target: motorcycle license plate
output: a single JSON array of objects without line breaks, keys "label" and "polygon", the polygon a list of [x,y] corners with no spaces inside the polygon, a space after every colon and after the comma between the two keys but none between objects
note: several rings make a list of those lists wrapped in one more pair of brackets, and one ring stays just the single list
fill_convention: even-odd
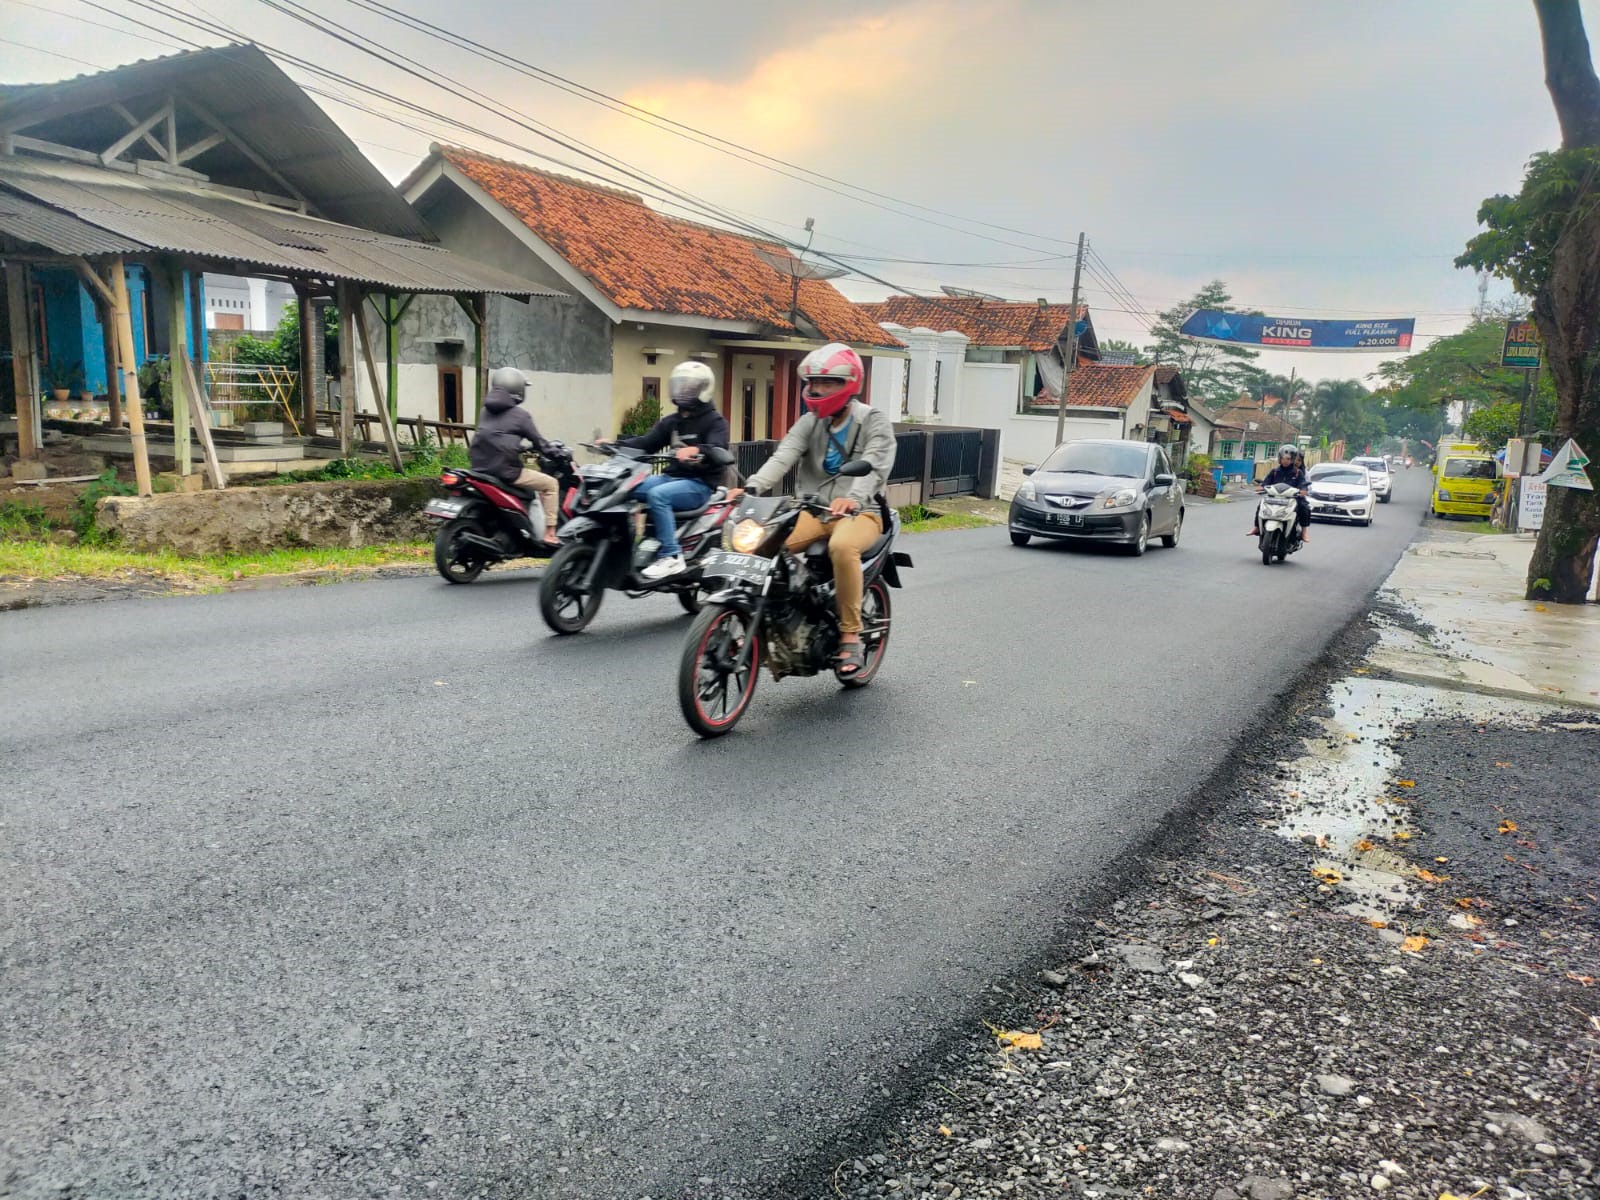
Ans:
[{"label": "motorcycle license plate", "polygon": [[713,551],[703,560],[702,573],[704,577],[720,577],[755,583],[763,583],[773,571],[773,560],[765,557],[726,551]]},{"label": "motorcycle license plate", "polygon": [[1082,514],[1057,513],[1048,513],[1047,518],[1050,524],[1069,526],[1082,526],[1085,522]]},{"label": "motorcycle license plate", "polygon": [[425,515],[448,519],[458,516],[466,506],[466,502],[459,500],[446,500],[436,499],[428,501],[423,510]]}]

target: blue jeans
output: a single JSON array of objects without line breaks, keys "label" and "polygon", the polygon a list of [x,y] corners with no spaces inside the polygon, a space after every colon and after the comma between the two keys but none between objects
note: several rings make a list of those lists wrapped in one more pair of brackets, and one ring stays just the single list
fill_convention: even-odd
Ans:
[{"label": "blue jeans", "polygon": [[643,499],[650,513],[653,530],[660,543],[658,557],[665,558],[680,555],[681,549],[676,534],[674,511],[689,511],[703,506],[712,494],[713,488],[702,480],[666,475],[656,475],[645,480],[636,488],[636,493]]}]

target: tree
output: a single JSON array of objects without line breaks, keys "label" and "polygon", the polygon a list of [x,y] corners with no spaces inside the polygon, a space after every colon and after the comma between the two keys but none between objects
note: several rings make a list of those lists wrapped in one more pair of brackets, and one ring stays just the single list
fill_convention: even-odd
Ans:
[{"label": "tree", "polygon": [[1343,440],[1353,446],[1364,446],[1385,436],[1388,430],[1382,407],[1374,402],[1368,389],[1359,379],[1324,380],[1317,383],[1308,401],[1308,431],[1333,440]]},{"label": "tree", "polygon": [[1198,341],[1185,336],[1179,331],[1183,322],[1195,309],[1209,309],[1233,312],[1241,310],[1232,305],[1232,298],[1222,280],[1215,280],[1205,286],[1187,302],[1161,313],[1151,331],[1152,340],[1145,350],[1150,360],[1175,366],[1181,371],[1189,395],[1209,405],[1220,407],[1233,402],[1262,371],[1252,366],[1259,353],[1246,347]]},{"label": "tree", "polygon": [[[1389,361],[1378,368],[1378,374],[1385,382],[1390,405],[1437,413],[1437,428],[1442,431],[1447,410],[1458,403],[1464,412],[1517,400],[1521,393],[1524,372],[1499,366],[1505,330],[1504,319],[1475,320],[1459,333],[1438,339],[1425,349],[1401,359]],[[1507,312],[1506,317],[1522,314]],[[1437,435],[1426,440],[1437,441]]]},{"label": "tree", "polygon": [[[1534,0],[1541,32],[1547,84],[1563,135],[1561,149],[1533,155],[1519,195],[1490,197],[1482,205],[1477,218],[1486,229],[1470,241],[1456,266],[1490,270],[1532,301],[1532,316],[1540,332],[1556,398],[1556,437],[1571,438],[1592,454],[1600,443],[1600,197],[1600,88],[1577,0]],[[1580,604],[1587,600],[1600,533],[1600,493],[1552,487],[1529,569],[1527,597]]]}]

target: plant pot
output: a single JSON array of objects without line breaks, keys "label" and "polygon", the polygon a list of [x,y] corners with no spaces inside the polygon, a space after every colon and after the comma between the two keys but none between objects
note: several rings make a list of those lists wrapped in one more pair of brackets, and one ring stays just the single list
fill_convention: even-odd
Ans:
[{"label": "plant pot", "polygon": [[71,395],[70,388],[54,388],[51,393],[55,402],[59,404],[69,402]]}]

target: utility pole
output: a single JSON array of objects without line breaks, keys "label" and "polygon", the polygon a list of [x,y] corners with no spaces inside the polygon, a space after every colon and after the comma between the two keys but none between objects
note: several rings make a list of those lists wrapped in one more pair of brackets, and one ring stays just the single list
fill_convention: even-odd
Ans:
[{"label": "utility pole", "polygon": [[1072,332],[1069,351],[1065,359],[1056,430],[1056,446],[1060,445],[1064,440],[1065,415],[1070,393],[1071,378],[1074,370],[1079,341],[1077,315],[1079,303],[1081,274],[1086,235],[1081,231],[1078,240],[1069,317]]}]

